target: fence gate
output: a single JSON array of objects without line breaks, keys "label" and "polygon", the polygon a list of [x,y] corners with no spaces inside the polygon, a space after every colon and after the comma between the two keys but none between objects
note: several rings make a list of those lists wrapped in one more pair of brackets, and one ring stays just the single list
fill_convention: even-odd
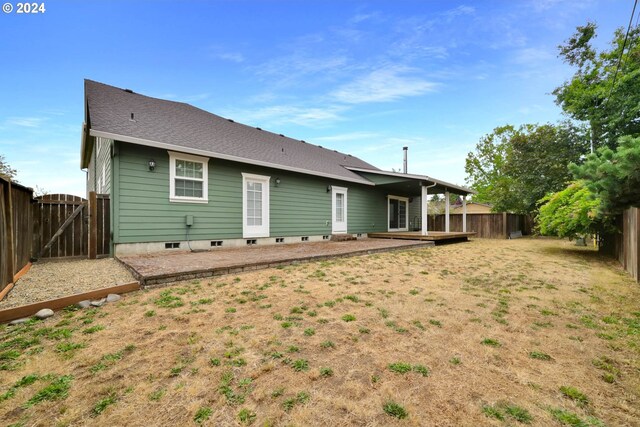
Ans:
[{"label": "fence gate", "polygon": [[92,192],[89,201],[80,197],[66,194],[57,194],[47,195],[37,198],[38,208],[35,214],[36,228],[40,232],[37,236],[36,253],[36,258],[86,257],[109,256],[110,229],[109,202],[109,195],[97,195]]}]

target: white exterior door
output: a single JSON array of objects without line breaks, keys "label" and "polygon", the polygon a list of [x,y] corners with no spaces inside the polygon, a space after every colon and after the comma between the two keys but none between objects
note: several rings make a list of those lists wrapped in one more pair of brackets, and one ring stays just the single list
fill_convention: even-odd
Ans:
[{"label": "white exterior door", "polygon": [[334,234],[347,233],[347,188],[332,186],[332,233]]},{"label": "white exterior door", "polygon": [[388,196],[388,231],[408,231],[408,199],[394,196]]},{"label": "white exterior door", "polygon": [[265,176],[242,173],[243,179],[243,238],[265,237],[269,237],[269,187],[270,177]]}]

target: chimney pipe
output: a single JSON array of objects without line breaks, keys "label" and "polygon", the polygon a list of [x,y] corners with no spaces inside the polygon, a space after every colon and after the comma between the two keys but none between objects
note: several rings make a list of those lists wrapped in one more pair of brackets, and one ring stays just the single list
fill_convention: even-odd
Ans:
[{"label": "chimney pipe", "polygon": [[404,147],[403,148],[404,155],[403,164],[403,173],[406,174],[408,173],[407,168],[407,159],[408,147],[406,146]]}]

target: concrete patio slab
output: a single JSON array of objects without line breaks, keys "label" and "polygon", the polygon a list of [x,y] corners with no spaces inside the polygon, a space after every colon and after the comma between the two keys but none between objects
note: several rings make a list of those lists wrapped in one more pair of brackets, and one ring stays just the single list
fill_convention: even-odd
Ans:
[{"label": "concrete patio slab", "polygon": [[435,244],[430,241],[414,241],[366,238],[353,241],[329,242],[316,242],[262,246],[251,246],[244,248],[214,249],[206,252],[178,252],[131,256],[124,256],[119,258],[130,270],[143,287],[177,281],[223,275],[293,264],[293,263],[313,261],[349,256],[364,255],[373,253],[429,247]]}]

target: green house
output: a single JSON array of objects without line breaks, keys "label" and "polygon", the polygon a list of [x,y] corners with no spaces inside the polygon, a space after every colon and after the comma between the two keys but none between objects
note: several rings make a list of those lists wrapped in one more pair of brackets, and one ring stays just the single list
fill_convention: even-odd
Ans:
[{"label": "green house", "polygon": [[81,167],[87,170],[87,190],[109,195],[112,242],[112,255],[121,255],[191,249],[208,249],[246,245],[260,245],[329,240],[334,236],[345,234],[360,238],[374,232],[415,231],[427,235],[426,194],[454,192],[465,197],[471,190],[425,176],[383,171],[357,157],[238,123],[183,103],[153,98],[97,82],[85,80],[85,120],[83,127],[81,149]]}]

